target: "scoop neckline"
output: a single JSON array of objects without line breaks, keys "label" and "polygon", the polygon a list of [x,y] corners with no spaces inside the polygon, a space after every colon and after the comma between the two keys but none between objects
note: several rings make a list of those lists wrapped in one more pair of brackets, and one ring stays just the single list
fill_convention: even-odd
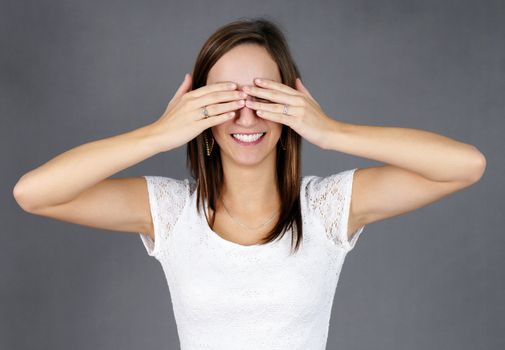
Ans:
[{"label": "scoop neckline", "polygon": [[[280,239],[278,238],[273,241],[263,244],[258,243],[250,245],[245,245],[228,240],[222,237],[210,227],[206,219],[205,214],[198,213],[198,217],[201,221],[207,232],[207,236],[212,240],[219,244],[232,249],[238,249],[244,251],[255,251],[268,250],[275,247],[279,245],[282,240],[286,238],[286,234]],[[204,202],[204,209],[206,213],[209,209],[205,200]]]}]

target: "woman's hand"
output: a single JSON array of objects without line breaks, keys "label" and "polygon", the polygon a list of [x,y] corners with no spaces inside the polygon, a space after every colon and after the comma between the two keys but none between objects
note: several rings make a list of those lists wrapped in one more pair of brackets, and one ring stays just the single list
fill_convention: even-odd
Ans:
[{"label": "woman's hand", "polygon": [[[254,80],[256,86],[244,86],[243,89],[249,95],[268,100],[274,103],[269,103],[246,100],[246,106],[256,110],[259,117],[284,124],[290,127],[308,141],[324,149],[326,147],[328,138],[331,137],[331,130],[334,120],[328,117],[323,111],[318,103],[304,86],[298,77],[295,84],[296,90],[290,87],[281,83],[266,79]],[[284,104],[288,105],[288,109],[287,114],[283,114]]]},{"label": "woman's hand", "polygon": [[[206,129],[224,122],[234,117],[236,109],[243,108],[246,95],[241,91],[237,90],[237,85],[232,82],[224,82],[206,85],[195,90],[190,91],[192,84],[192,75],[186,74],[184,79],[175,94],[170,101],[164,113],[158,120],[151,124],[152,129],[158,144],[162,151],[167,151],[178,147],[186,143],[196,137]],[[207,106],[208,118],[203,113],[203,108]]]}]

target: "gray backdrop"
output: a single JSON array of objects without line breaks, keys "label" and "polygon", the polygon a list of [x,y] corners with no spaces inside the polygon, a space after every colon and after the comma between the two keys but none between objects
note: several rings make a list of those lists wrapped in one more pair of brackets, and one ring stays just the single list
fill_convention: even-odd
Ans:
[{"label": "gray backdrop", "polygon": [[[138,128],[157,119],[192,65],[203,42],[218,26],[242,17],[266,16],[282,25],[301,71],[304,82],[329,116],[349,123],[409,127],[433,131],[477,146],[487,157],[487,171],[478,184],[414,212],[368,225],[344,264],[332,311],[328,349],[505,349],[504,262],[503,172],[505,92],[505,1],[287,1],[272,3],[260,1],[75,1],[2,0],[0,12],[1,40],[0,71],[2,186],[0,269],[0,349],[177,349],[179,344],[168,290],[160,264],[147,254],[138,235],[94,229],[27,214],[15,202],[11,191],[18,177],[71,147]],[[346,169],[378,165],[376,161],[321,149],[303,140],[303,173],[324,176]],[[185,146],[147,160],[113,176],[160,175],[186,178]]]}]

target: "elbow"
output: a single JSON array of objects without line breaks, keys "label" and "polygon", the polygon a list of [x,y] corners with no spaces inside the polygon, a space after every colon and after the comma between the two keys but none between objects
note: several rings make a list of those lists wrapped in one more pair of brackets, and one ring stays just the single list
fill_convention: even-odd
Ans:
[{"label": "elbow", "polygon": [[475,155],[472,170],[468,172],[470,173],[467,175],[469,176],[469,180],[472,184],[475,183],[479,182],[483,175],[486,169],[487,163],[487,162],[486,158],[482,152],[481,152],[476,148],[475,147],[476,153],[476,157]]},{"label": "elbow", "polygon": [[22,185],[22,180],[20,179],[15,185],[12,190],[12,194],[16,202],[23,210],[27,212],[31,212],[33,208],[30,205],[28,200],[27,199],[26,191]]}]

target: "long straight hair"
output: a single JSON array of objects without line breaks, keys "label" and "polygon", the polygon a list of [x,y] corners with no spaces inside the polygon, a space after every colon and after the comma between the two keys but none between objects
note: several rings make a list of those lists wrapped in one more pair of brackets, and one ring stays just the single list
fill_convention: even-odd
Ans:
[{"label": "long straight hair", "polygon": [[[206,85],[208,73],[213,66],[226,52],[240,44],[256,44],[265,48],[278,65],[282,83],[294,88],[296,78],[301,76],[291,54],[286,39],[278,25],[264,18],[237,20],[218,28],[205,42],[198,55],[192,73],[193,81],[192,86],[193,90]],[[277,184],[281,199],[280,215],[276,224],[260,244],[266,244],[278,238],[282,238],[286,231],[294,228],[291,241],[292,251],[297,252],[303,237],[300,201],[301,161],[301,136],[286,125],[282,125],[281,140],[276,147],[276,166]],[[202,202],[206,201],[213,212],[210,222],[213,228],[215,220],[215,210],[217,201],[220,197],[224,179],[220,150],[216,142],[209,157],[205,152],[204,136],[210,141],[213,138],[211,128],[209,128],[187,143],[187,164],[197,184],[197,209],[199,213],[203,207]],[[209,222],[206,210],[204,210],[205,216]],[[281,142],[287,150],[282,150]]]}]

